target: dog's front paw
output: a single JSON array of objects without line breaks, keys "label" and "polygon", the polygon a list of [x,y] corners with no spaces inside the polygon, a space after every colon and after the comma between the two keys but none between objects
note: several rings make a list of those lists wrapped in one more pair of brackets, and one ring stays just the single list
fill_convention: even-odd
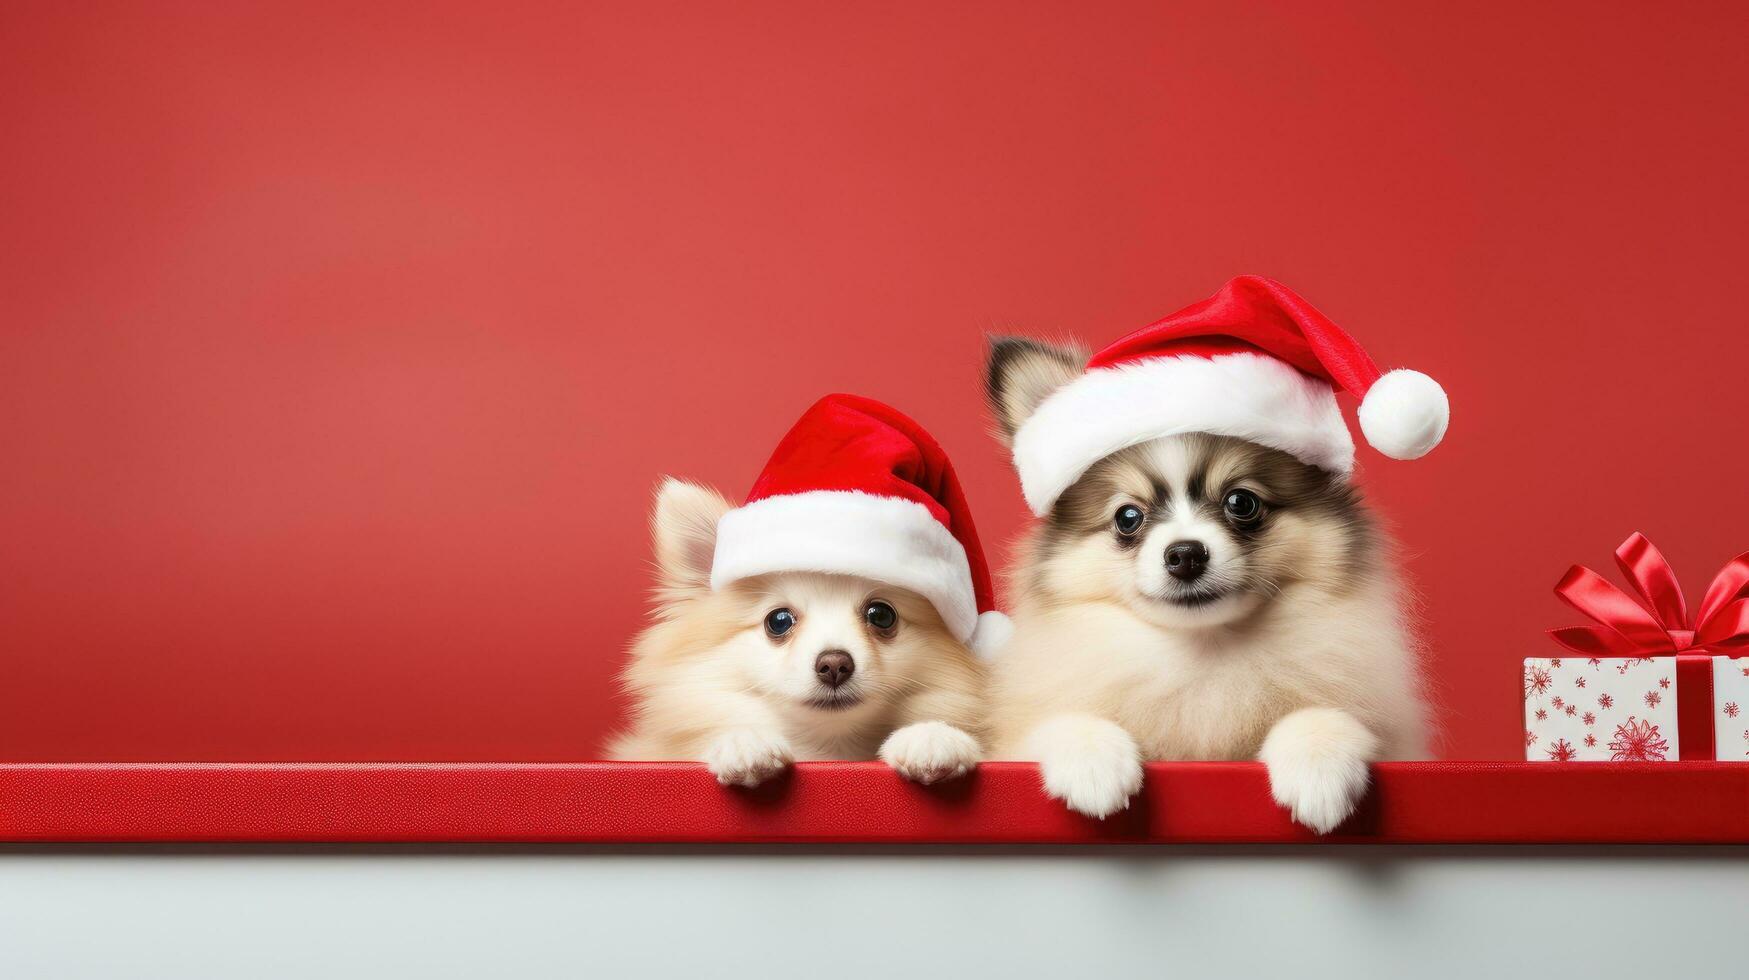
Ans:
[{"label": "dog's front paw", "polygon": [[966,732],[942,722],[931,721],[917,723],[895,730],[879,748],[879,758],[907,779],[926,785],[942,780],[962,776],[978,763],[980,751],[976,740]]},{"label": "dog's front paw", "polygon": [[1111,722],[1089,716],[1061,716],[1041,724],[1028,738],[1029,755],[1039,761],[1045,792],[1083,815],[1101,819],[1128,806],[1130,798],[1140,790],[1142,779],[1141,755],[1135,740],[1122,728]]},{"label": "dog's front paw", "polygon": [[738,729],[720,735],[704,750],[703,761],[720,784],[753,787],[784,770],[793,759],[791,750],[782,738],[753,729]]},{"label": "dog's front paw", "polygon": [[1364,794],[1369,780],[1368,761],[1376,753],[1377,738],[1350,715],[1335,709],[1305,709],[1286,716],[1272,728],[1264,742],[1259,758],[1266,764],[1274,800],[1289,811],[1295,821],[1322,835],[1331,832],[1350,816]]}]

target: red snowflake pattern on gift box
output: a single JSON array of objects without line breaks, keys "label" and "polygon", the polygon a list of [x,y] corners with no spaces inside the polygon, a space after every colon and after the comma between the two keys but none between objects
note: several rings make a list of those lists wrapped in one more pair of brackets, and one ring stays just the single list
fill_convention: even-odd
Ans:
[{"label": "red snowflake pattern on gift box", "polygon": [[1587,685],[1587,680],[1585,676],[1580,675],[1575,677],[1575,685],[1580,688],[1585,688]]},{"label": "red snowflake pattern on gift box", "polygon": [[1596,735],[1588,733],[1584,738],[1584,743],[1586,747],[1595,747],[1597,743]]},{"label": "red snowflake pattern on gift box", "polygon": [[1582,716],[1581,719],[1583,723],[1588,726],[1595,724],[1596,720],[1596,715],[1590,711],[1585,711]]},{"label": "red snowflake pattern on gift box", "polygon": [[1556,695],[1551,702],[1552,706],[1557,709],[1561,709],[1565,707],[1565,700],[1562,696]]},{"label": "red snowflake pattern on gift box", "polygon": [[1558,740],[1546,750],[1548,757],[1551,761],[1562,762],[1572,761],[1577,756],[1576,749],[1564,738]]},{"label": "red snowflake pattern on gift box", "polygon": [[1546,709],[1538,708],[1535,713],[1535,717],[1537,721],[1545,721],[1549,718]]},{"label": "red snowflake pattern on gift box", "polygon": [[1651,662],[1651,658],[1642,657],[1638,658],[1623,658],[1616,666],[1618,673],[1625,675],[1632,667]]},{"label": "red snowflake pattern on gift box", "polygon": [[1739,705],[1735,702],[1727,702],[1723,708],[1724,715],[1729,718],[1734,718],[1738,717],[1740,710]]},{"label": "red snowflake pattern on gift box", "polygon": [[1612,751],[1611,761],[1665,761],[1669,746],[1668,740],[1662,737],[1657,725],[1631,717],[1626,722],[1617,726],[1613,739],[1607,746]]},{"label": "red snowflake pattern on gift box", "polygon": [[1525,700],[1529,700],[1533,697],[1540,697],[1547,692],[1552,681],[1552,676],[1549,670],[1541,667],[1532,665],[1525,668],[1523,681]]},{"label": "red snowflake pattern on gift box", "polygon": [[1661,702],[1662,698],[1658,691],[1649,691],[1645,694],[1643,699],[1648,708],[1657,708]]},{"label": "red snowflake pattern on gift box", "polygon": [[1569,704],[1564,707],[1564,712],[1566,716],[1571,717],[1575,716],[1578,710],[1575,705]]},{"label": "red snowflake pattern on gift box", "polygon": [[1659,685],[1661,689],[1668,689],[1671,685],[1671,680],[1667,677],[1659,679]]},{"label": "red snowflake pattern on gift box", "polygon": [[1535,744],[1538,738],[1536,732],[1530,729],[1526,729],[1524,734],[1525,740],[1525,744],[1527,748]]},{"label": "red snowflake pattern on gift box", "polygon": [[1588,658],[1587,663],[1595,669],[1601,665],[1602,661],[1600,658]]},{"label": "red snowflake pattern on gift box", "polygon": [[1613,707],[1614,701],[1611,695],[1606,692],[1602,694],[1598,697],[1598,703],[1601,708],[1608,709]]},{"label": "red snowflake pattern on gift box", "polygon": [[1551,658],[1549,662],[1552,669],[1559,669],[1562,665],[1562,658]]}]

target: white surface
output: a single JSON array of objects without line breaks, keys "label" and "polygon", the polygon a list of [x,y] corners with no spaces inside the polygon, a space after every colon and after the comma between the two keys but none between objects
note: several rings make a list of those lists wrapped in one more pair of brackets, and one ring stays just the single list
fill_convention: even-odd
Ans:
[{"label": "white surface", "polygon": [[573,977],[690,976],[716,978],[1230,976],[1508,976],[1720,978],[1745,975],[1744,912],[1749,906],[1749,849],[1468,849],[1331,847],[1299,849],[851,850],[208,849],[0,850],[0,977]]}]

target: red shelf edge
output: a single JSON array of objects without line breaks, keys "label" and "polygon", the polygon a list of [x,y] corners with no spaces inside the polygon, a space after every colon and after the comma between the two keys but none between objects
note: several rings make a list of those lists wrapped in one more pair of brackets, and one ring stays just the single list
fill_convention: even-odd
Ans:
[{"label": "red shelf edge", "polygon": [[878,763],[812,763],[754,791],[721,787],[698,765],[674,763],[308,764],[0,764],[0,842],[517,842],[578,843],[1407,843],[1749,843],[1749,765],[1728,763],[1576,764],[1433,762],[1380,764],[1361,810],[1336,833],[1321,838],[1294,824],[1269,796],[1266,773],[1254,763],[1150,763],[1143,790],[1128,809],[1101,822],[1081,817],[1042,795],[1034,765],[990,762],[966,780],[933,787],[912,786]]}]

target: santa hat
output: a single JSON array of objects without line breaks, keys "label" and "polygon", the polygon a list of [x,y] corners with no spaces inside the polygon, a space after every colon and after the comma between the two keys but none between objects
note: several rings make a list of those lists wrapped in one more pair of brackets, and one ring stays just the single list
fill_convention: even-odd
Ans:
[{"label": "santa hat", "polygon": [[886,404],[853,395],[833,394],[815,402],[780,442],[743,505],[720,518],[711,575],[713,589],[757,575],[799,570],[867,577],[918,593],[930,601],[950,631],[976,653],[986,655],[998,649],[1012,630],[1006,617],[995,609],[991,579],[968,506],[951,463],[940,445],[917,423]]},{"label": "santa hat", "polygon": [[1095,354],[1080,377],[1047,397],[1015,435],[1012,450],[1026,500],[1036,515],[1047,515],[1057,498],[1097,461],[1121,449],[1175,433],[1208,433],[1238,437],[1286,452],[1307,463],[1346,475],[1353,468],[1354,444],[1335,400],[1336,388],[1362,399],[1357,418],[1369,444],[1388,457],[1413,460],[1437,446],[1448,428],[1449,406],[1445,391],[1428,375],[1399,369],[1384,374],[1354,339],[1286,286],[1261,276],[1240,276],[1229,281],[1219,293],[1128,335]]}]

